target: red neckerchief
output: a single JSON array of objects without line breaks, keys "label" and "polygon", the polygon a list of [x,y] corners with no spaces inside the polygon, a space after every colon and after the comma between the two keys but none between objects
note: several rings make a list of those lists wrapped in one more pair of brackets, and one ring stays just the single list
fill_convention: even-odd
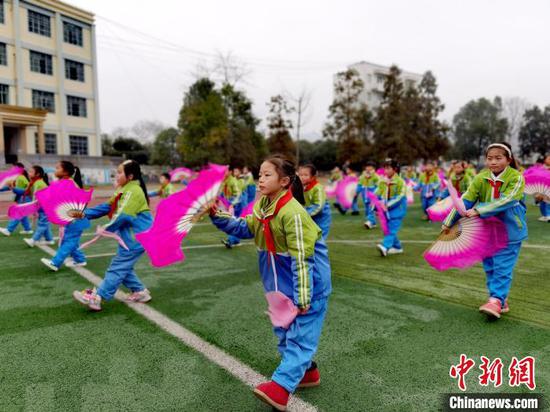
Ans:
[{"label": "red neckerchief", "polygon": [[272,233],[270,227],[269,222],[275,218],[278,213],[293,197],[291,190],[288,190],[277,202],[275,209],[272,215],[262,219],[256,216],[258,220],[263,226],[263,231],[265,238],[267,250],[274,255],[276,254],[276,249]]},{"label": "red neckerchief", "polygon": [[118,194],[117,194],[115,198],[111,204],[109,213],[108,214],[109,219],[113,219],[112,218],[116,211],[118,207],[118,203],[123,193],[121,192]]},{"label": "red neckerchief", "polygon": [[396,185],[396,183],[395,183],[390,180],[390,181],[387,182],[387,191],[386,200],[389,201],[391,196],[391,187],[392,185]]},{"label": "red neckerchief", "polygon": [[489,183],[493,189],[493,199],[499,199],[500,197],[500,187],[501,187],[503,182],[498,180],[497,181],[489,180],[488,181]]},{"label": "red neckerchief", "polygon": [[429,182],[429,180],[431,176],[434,173],[432,172],[427,172],[425,173],[426,177],[426,182],[424,183],[428,184]]},{"label": "red neckerchief", "polygon": [[305,186],[304,191],[305,192],[309,191],[310,190],[316,185],[318,184],[318,182],[316,178],[313,178],[313,180]]},{"label": "red neckerchief", "polygon": [[28,185],[23,194],[23,196],[29,196],[31,193],[32,187],[36,182],[37,181],[41,179],[40,177],[35,177],[31,179]]}]

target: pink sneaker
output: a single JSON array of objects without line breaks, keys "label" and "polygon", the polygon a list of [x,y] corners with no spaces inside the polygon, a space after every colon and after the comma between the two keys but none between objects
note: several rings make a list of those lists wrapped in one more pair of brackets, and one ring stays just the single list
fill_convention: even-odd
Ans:
[{"label": "pink sneaker", "polygon": [[148,289],[144,289],[143,291],[134,292],[130,295],[128,296],[126,300],[127,302],[142,303],[146,303],[152,300],[151,294],[150,293]]},{"label": "pink sneaker", "polygon": [[73,294],[74,299],[80,303],[86,306],[93,311],[102,311],[101,304],[101,297],[97,294],[95,289],[86,289],[82,291],[74,291]]},{"label": "pink sneaker", "polygon": [[491,317],[500,318],[502,311],[501,307],[501,303],[499,299],[491,297],[486,304],[482,305],[479,309],[480,312],[486,314]]}]

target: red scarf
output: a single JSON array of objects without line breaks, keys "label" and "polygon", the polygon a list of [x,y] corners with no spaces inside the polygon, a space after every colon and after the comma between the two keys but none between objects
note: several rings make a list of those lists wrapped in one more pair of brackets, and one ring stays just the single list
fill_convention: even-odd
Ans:
[{"label": "red scarf", "polygon": [[28,185],[23,194],[23,196],[30,196],[31,194],[32,187],[36,182],[37,181],[41,179],[40,177],[35,177],[31,179]]},{"label": "red scarf", "polygon": [[500,197],[500,187],[501,187],[503,182],[498,180],[496,181],[488,180],[489,183],[493,189],[493,199],[499,199]]},{"label": "red scarf", "polygon": [[258,220],[263,226],[263,231],[265,238],[267,250],[274,255],[276,254],[276,249],[272,233],[269,225],[270,221],[274,219],[280,210],[293,198],[291,190],[288,190],[277,202],[275,209],[272,215],[262,219],[256,216]]},{"label": "red scarf", "polygon": [[318,182],[316,178],[314,177],[311,182],[307,184],[304,188],[304,192],[306,192],[310,190],[316,185],[318,184]]},{"label": "red scarf", "polygon": [[426,182],[424,183],[428,184],[431,176],[434,173],[432,172],[427,172],[425,173],[426,177]]},{"label": "red scarf", "polygon": [[390,181],[387,184],[387,197],[386,195],[387,199],[385,200],[389,201],[391,196],[390,197],[391,193],[391,187],[392,185],[396,185],[397,184]]},{"label": "red scarf", "polygon": [[112,218],[116,211],[117,210],[119,201],[122,196],[123,193],[122,192],[117,195],[111,204],[109,213],[108,214],[109,219],[113,219]]}]

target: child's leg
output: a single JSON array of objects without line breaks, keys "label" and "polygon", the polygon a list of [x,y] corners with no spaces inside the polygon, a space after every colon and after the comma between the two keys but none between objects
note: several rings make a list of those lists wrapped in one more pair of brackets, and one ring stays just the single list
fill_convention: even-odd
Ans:
[{"label": "child's leg", "polygon": [[85,255],[80,248],[80,243],[81,242],[77,241],[76,246],[72,251],[70,255],[75,263],[82,263],[86,262],[86,257]]},{"label": "child's leg", "polygon": [[134,270],[131,270],[123,280],[122,283],[124,286],[133,292],[140,292],[144,290],[145,288],[144,284],[141,281],[137,275]]},{"label": "child's leg", "polygon": [[547,203],[543,201],[541,201],[539,205],[540,213],[541,211],[541,216],[545,217],[550,216],[550,211]]},{"label": "child's leg", "polygon": [[[11,233],[13,233],[16,229],[20,222],[22,222],[23,219],[19,220],[15,219],[10,219],[9,221],[6,229]],[[31,229],[27,229],[24,227],[25,230],[29,230]],[[27,218],[27,222],[28,224],[28,220]]]},{"label": "child's leg", "polygon": [[119,247],[117,254],[113,259],[109,267],[106,272],[103,280],[97,289],[98,295],[105,300],[111,300],[122,283],[133,270],[135,263],[143,253],[143,249],[133,250],[127,251]]},{"label": "child's leg", "polygon": [[401,226],[402,219],[389,219],[388,224],[389,234],[384,237],[382,244],[386,249],[394,248],[396,243],[400,246],[399,240],[397,238],[397,234]]},{"label": "child's leg", "polygon": [[521,246],[521,242],[517,243],[511,243],[505,248],[496,253],[492,258],[492,271],[487,273],[489,292],[491,297],[498,298],[503,306],[507,297],[508,297],[512,281],[513,271],[518,259]]},{"label": "child's leg", "polygon": [[53,238],[51,233],[50,224],[44,212],[40,213],[39,211],[36,229],[32,238],[35,241],[39,241],[43,236],[47,241],[51,241]]},{"label": "child's leg", "polygon": [[79,237],[73,237],[65,235],[55,255],[51,260],[53,265],[59,268],[63,263],[68,256],[73,253],[73,251],[79,247]]},{"label": "child's leg", "polygon": [[290,326],[285,335],[286,343],[282,356],[282,361],[272,376],[272,380],[281,386],[285,388],[288,392],[293,393],[302,379],[307,369],[311,366],[311,362],[317,350],[328,302],[327,299],[320,299],[312,302],[310,309],[306,314],[297,316],[295,320]]},{"label": "child's leg", "polygon": [[392,247],[396,249],[402,249],[402,246],[400,241],[398,238],[398,233],[401,227],[402,223],[402,219],[396,219],[394,220],[389,220],[392,224],[392,229],[394,230],[395,234],[393,243]]},{"label": "child's leg", "polygon": [[28,217],[26,216],[20,220],[20,221],[22,225],[24,230],[26,231],[30,231],[32,230],[32,226]]},{"label": "child's leg", "polygon": [[277,346],[279,354],[280,352],[281,358],[282,358],[286,349],[286,334],[287,330],[284,329],[279,327],[274,327],[273,330],[278,340],[278,344]]}]

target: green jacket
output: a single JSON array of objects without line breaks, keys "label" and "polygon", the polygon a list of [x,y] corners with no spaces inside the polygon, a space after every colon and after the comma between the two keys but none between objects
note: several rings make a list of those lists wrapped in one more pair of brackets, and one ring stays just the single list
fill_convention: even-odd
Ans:
[{"label": "green jacket", "polygon": [[379,176],[374,172],[369,176],[365,173],[362,174],[359,180],[359,184],[364,187],[376,187],[378,184],[380,180]]}]

